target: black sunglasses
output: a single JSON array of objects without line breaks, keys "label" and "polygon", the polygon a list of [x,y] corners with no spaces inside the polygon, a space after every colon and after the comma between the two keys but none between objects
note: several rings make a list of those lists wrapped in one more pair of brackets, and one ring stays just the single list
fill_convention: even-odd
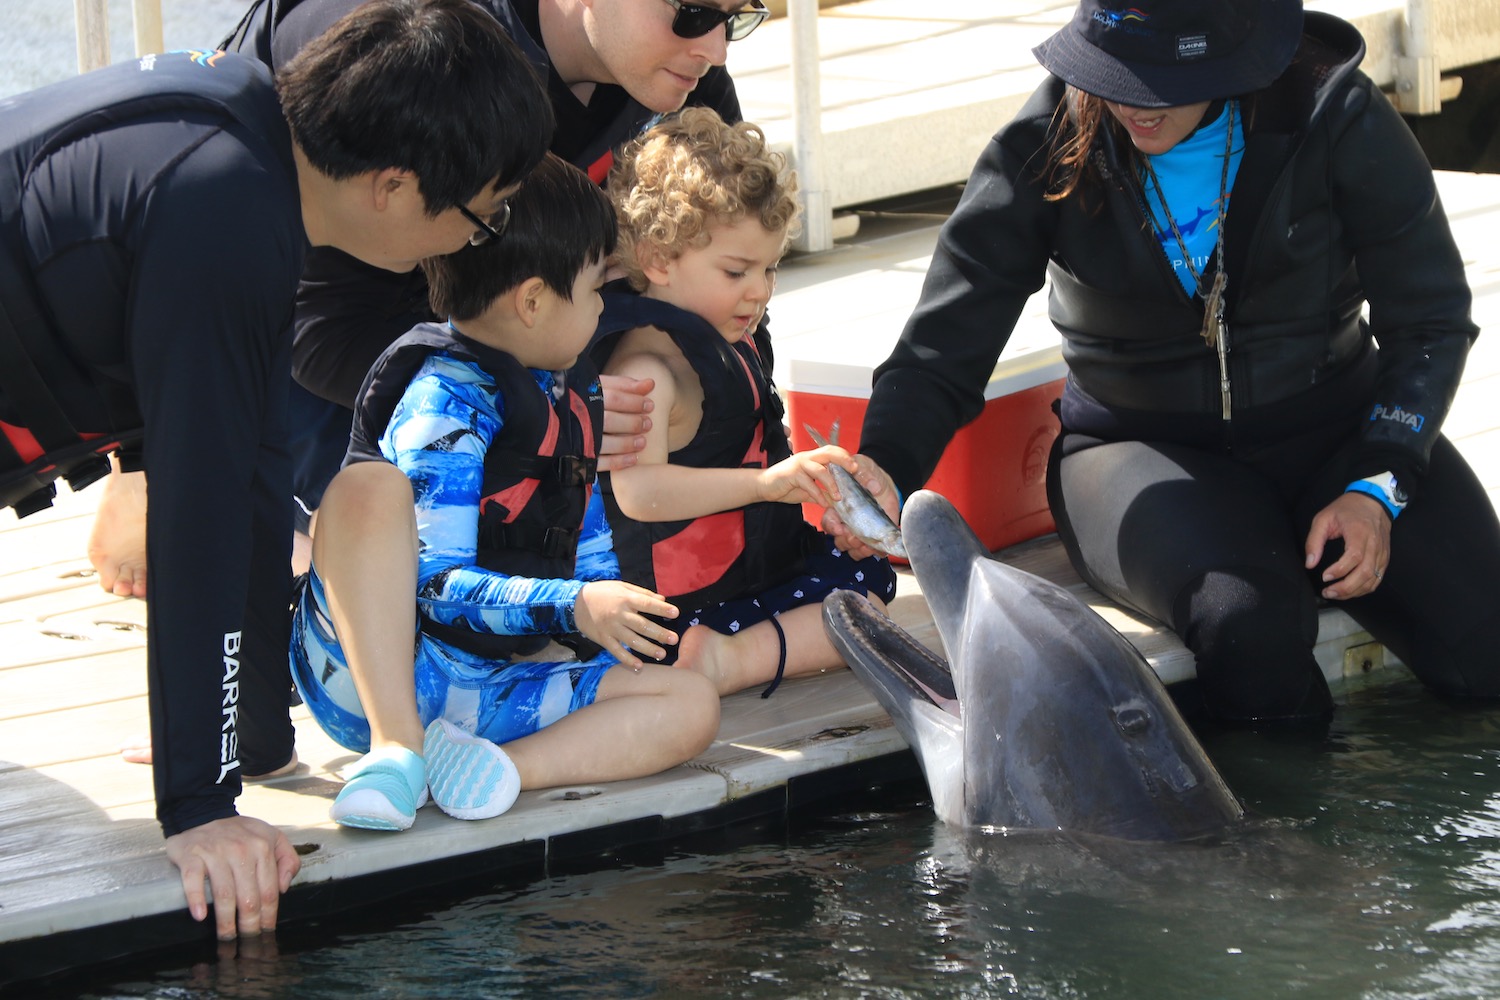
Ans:
[{"label": "black sunglasses", "polygon": [[770,16],[770,12],[760,0],[752,0],[749,8],[732,13],[713,7],[683,2],[679,0],[664,0],[677,11],[672,22],[673,33],[682,38],[700,38],[722,25],[727,25],[727,41],[738,41],[748,36]]},{"label": "black sunglasses", "polygon": [[508,200],[502,200],[500,207],[489,222],[482,219],[462,204],[457,205],[458,209],[466,219],[477,227],[475,232],[469,238],[469,245],[478,247],[501,239],[510,221],[511,210]]}]

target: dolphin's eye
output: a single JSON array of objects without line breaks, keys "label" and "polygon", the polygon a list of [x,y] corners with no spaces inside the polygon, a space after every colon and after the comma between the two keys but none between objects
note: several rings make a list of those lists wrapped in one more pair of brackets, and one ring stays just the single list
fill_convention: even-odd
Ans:
[{"label": "dolphin's eye", "polygon": [[1150,725],[1150,716],[1145,709],[1138,707],[1130,707],[1114,711],[1115,723],[1121,731],[1127,735],[1138,735],[1146,731]]}]

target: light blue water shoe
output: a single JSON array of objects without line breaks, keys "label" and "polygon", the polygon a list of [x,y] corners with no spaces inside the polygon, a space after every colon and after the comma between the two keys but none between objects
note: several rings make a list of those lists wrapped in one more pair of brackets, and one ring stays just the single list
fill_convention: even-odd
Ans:
[{"label": "light blue water shoe", "polygon": [[456,818],[469,820],[490,818],[502,814],[514,804],[520,791],[520,781],[514,763],[498,745],[467,733],[443,719],[435,719],[426,730],[423,747],[429,788],[433,799],[443,811]]},{"label": "light blue water shoe", "polygon": [[348,770],[348,779],[330,808],[330,817],[340,825],[365,829],[394,831],[405,830],[413,825],[416,810],[424,806],[429,798],[423,757],[405,747],[387,747],[370,751]]}]

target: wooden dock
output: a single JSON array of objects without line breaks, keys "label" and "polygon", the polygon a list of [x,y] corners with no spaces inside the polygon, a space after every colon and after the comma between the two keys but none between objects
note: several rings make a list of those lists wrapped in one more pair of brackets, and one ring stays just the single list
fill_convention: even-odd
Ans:
[{"label": "wooden dock", "polygon": [[[81,964],[201,939],[212,930],[187,918],[177,873],[167,860],[153,812],[150,768],[120,761],[118,746],[147,730],[144,605],[103,595],[90,575],[83,549],[98,490],[64,496],[56,509],[22,520],[0,513],[0,987]],[[520,879],[539,878],[587,859],[596,864],[639,845],[681,844],[743,825],[774,823],[845,793],[916,777],[914,760],[882,711],[848,673],[790,682],[768,701],[749,691],[726,699],[719,738],[701,758],[650,779],[524,793],[512,812],[491,821],[464,823],[425,808],[411,831],[395,835],[340,829],[326,818],[342,768],[356,757],[328,740],[302,709],[294,710],[300,765],[295,775],[247,788],[240,810],[282,826],[303,855],[303,869],[283,904],[284,921],[346,912],[393,893],[455,882],[455,894],[499,872]],[[788,262],[775,305],[779,372],[800,354],[884,358],[917,296],[938,219],[866,225],[858,243]],[[1440,184],[1476,295],[1475,317],[1482,327],[1500,324],[1500,177],[1444,174]],[[1500,424],[1491,400],[1500,395],[1500,336],[1478,341],[1446,430],[1479,471],[1493,501],[1500,490]],[[1175,637],[1104,602],[1080,583],[1052,537],[1008,549],[1006,559],[1077,590],[1137,645],[1169,683],[1191,675],[1191,659]],[[1346,659],[1345,650],[1369,641],[1340,611],[1324,613],[1320,658],[1331,679],[1362,672],[1368,649]],[[904,574],[892,615],[931,646],[938,642],[911,574]],[[1027,313],[1021,349],[1032,351],[1044,320],[1040,298]]]}]

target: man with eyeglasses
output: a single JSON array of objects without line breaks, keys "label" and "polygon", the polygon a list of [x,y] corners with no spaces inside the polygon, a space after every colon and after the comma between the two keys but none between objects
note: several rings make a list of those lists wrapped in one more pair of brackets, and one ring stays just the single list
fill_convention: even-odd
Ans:
[{"label": "man with eyeglasses", "polygon": [[[724,66],[729,42],[749,36],[770,14],[759,0],[473,0],[495,18],[525,54],[543,80],[556,120],[549,149],[603,183],[613,162],[613,151],[666,113],[690,104],[709,106],[730,123],[744,118],[733,82]],[[425,280],[418,268],[401,275],[370,267],[334,249],[320,249],[310,253],[296,308],[289,416],[300,570],[306,557],[308,518],[342,460],[356,394],[370,365],[393,340],[418,323],[431,319]],[[275,68],[287,61],[328,26],[364,0],[256,0],[221,47],[254,56]],[[103,587],[121,596],[145,595],[144,567],[139,554],[145,490],[140,476],[112,476],[89,549]],[[600,468],[607,470],[631,466],[644,442],[643,384],[614,379],[605,384],[607,413]]]},{"label": "man with eyeglasses", "polygon": [[508,199],[500,201],[499,209],[487,220],[479,217],[465,207],[460,206],[460,210],[467,220],[476,227],[468,241],[469,245],[477,247],[501,239],[508,225],[511,214],[511,207]]},{"label": "man with eyeglasses", "polygon": [[293,302],[308,247],[336,247],[376,268],[406,272],[424,257],[455,252],[474,234],[474,219],[499,220],[506,191],[542,158],[552,113],[531,71],[507,35],[466,0],[372,0],[311,45],[275,78],[257,61],[208,50],[145,56],[0,102],[0,503],[24,515],[49,505],[59,475],[81,486],[109,452],[129,451],[151,474],[148,668],[157,811],[193,917],[207,919],[206,878],[221,939],[270,929],[299,860],[283,832],[234,810],[242,776],[282,768],[294,750],[286,703],[290,535],[285,408]]}]

